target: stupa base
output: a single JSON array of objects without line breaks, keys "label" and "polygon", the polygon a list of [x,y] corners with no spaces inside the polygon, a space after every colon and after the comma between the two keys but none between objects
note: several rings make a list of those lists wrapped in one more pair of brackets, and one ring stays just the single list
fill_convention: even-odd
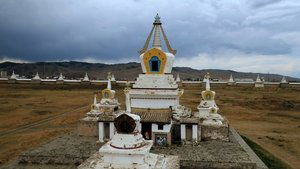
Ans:
[{"label": "stupa base", "polygon": [[102,169],[106,168],[123,169],[174,169],[178,169],[180,168],[178,156],[163,155],[150,153],[145,157],[144,162],[143,164],[131,163],[133,164],[116,164],[104,162],[103,155],[102,153],[98,152],[94,154],[79,166],[78,165],[78,169]]}]

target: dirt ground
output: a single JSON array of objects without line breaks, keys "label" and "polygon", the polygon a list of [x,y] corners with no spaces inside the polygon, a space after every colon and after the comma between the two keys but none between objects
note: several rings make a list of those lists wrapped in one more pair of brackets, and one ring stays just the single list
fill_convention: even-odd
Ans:
[{"label": "dirt ground", "polygon": [[[0,84],[0,164],[14,159],[17,155],[26,150],[34,148],[41,144],[48,142],[57,136],[76,130],[77,122],[90,108],[93,98],[93,93],[104,88],[106,86],[82,86],[52,85],[6,84]],[[231,125],[241,133],[259,144],[293,168],[300,166],[300,131],[300,89],[292,89],[268,88],[258,89],[250,87],[229,87],[217,88],[211,87],[217,94],[216,99],[222,113],[229,120]],[[196,111],[196,107],[200,101],[200,95],[202,88],[199,86],[187,86],[181,100],[181,104],[189,107]],[[120,87],[116,89],[118,99],[124,109],[124,99],[123,88]]]}]

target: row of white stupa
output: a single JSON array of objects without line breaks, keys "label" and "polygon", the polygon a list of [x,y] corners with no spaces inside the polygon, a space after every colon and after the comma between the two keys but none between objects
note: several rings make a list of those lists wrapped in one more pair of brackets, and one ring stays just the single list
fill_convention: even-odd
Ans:
[{"label": "row of white stupa", "polygon": [[[59,77],[56,79],[51,79],[53,80],[62,81],[66,80],[62,73],[60,73]],[[10,75],[9,79],[13,80],[17,80],[18,78],[16,74],[15,74],[13,70],[11,77]],[[42,78],[40,78],[38,71],[36,74],[31,80],[35,80],[39,81],[37,80],[42,80]],[[90,79],[87,73],[85,73],[85,75],[83,79],[82,80],[83,82],[87,82],[91,80]],[[112,80],[110,81],[116,81],[116,80],[113,74],[112,74],[110,79]]]},{"label": "row of white stupa", "polygon": [[[263,87],[263,83],[265,82],[264,78],[260,78],[259,73],[256,78],[255,83],[260,85],[256,85],[256,87]],[[234,79],[232,73],[228,81],[229,84],[234,84],[237,82]],[[82,80],[83,82],[87,82],[91,80],[90,79],[87,72]],[[59,76],[56,80],[59,81],[64,81],[65,79],[65,78],[61,72]],[[8,78],[14,80],[18,79],[18,78],[14,72],[15,71],[13,71],[11,76]],[[31,79],[34,80],[42,80],[42,78],[40,78],[38,71],[35,76]],[[281,80],[280,83],[288,83],[284,75]],[[180,82],[181,80],[179,74],[177,74],[176,81],[176,82]],[[111,76],[111,81],[116,81],[116,80],[113,74]]]}]

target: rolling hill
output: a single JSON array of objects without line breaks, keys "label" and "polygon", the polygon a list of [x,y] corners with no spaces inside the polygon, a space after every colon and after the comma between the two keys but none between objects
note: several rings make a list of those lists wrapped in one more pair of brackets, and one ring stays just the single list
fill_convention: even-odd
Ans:
[{"label": "rolling hill", "polygon": [[[52,78],[59,75],[59,73],[63,73],[67,78],[74,79],[82,78],[86,71],[91,79],[105,79],[108,72],[112,72],[118,80],[133,80],[142,72],[140,64],[135,62],[115,64],[92,63],[69,61],[71,62],[47,62],[25,63],[20,63],[6,62],[0,63],[0,71],[7,71],[9,76],[14,69],[16,74],[27,77],[28,78],[32,78],[38,71],[42,78],[48,77]],[[223,79],[225,80],[229,78],[230,74],[232,74],[234,78],[249,78],[256,79],[258,73],[246,72],[238,72],[231,70],[209,69],[198,70],[187,67],[174,67],[172,73],[175,75],[179,73],[182,80],[195,80],[202,79],[206,73],[206,72],[210,72],[212,78],[217,79]],[[260,74],[260,76],[265,78],[266,81],[279,81],[282,79],[282,75],[274,74]],[[300,81],[300,78],[286,77],[288,81]]]}]

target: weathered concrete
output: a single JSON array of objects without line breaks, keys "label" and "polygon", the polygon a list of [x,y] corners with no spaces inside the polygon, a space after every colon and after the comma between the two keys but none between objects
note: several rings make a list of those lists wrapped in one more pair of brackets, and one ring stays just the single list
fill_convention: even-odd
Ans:
[{"label": "weathered concrete", "polygon": [[97,120],[87,120],[84,118],[80,120],[78,124],[78,133],[80,136],[84,136],[97,137],[98,135],[98,124]]},{"label": "weathered concrete", "polygon": [[224,169],[233,168],[250,169],[261,168],[266,169],[265,165],[261,162],[257,156],[248,152],[248,149],[245,148],[245,145],[241,145],[241,142],[237,136],[241,137],[235,132],[229,131],[229,140],[231,140],[227,142],[221,141],[206,141],[200,142],[196,145],[192,146],[193,145],[178,146],[174,145],[166,148],[156,147],[153,148],[152,153],[158,153],[170,155],[178,155],[180,159],[180,164],[181,168],[205,168]]},{"label": "weathered concrete", "polygon": [[229,133],[229,127],[227,125],[219,126],[213,126],[201,125],[201,140],[205,141],[216,140],[229,141],[228,137]]},{"label": "weathered concrete", "polygon": [[24,164],[30,164],[63,165],[78,165],[88,158],[99,149],[101,145],[96,143],[97,138],[89,137],[80,137],[75,134],[70,135],[61,136],[47,144],[41,146],[34,150],[30,151],[24,153],[19,156],[19,163]]},{"label": "weathered concrete", "polygon": [[[154,153],[179,156],[180,162],[180,168],[213,168],[218,169],[223,168],[245,168],[250,169],[254,168],[263,169],[268,169],[265,165],[244,141],[234,129],[230,128],[229,133],[229,142],[219,141],[205,141],[192,145],[174,145],[167,147],[155,147],[149,152]],[[96,143],[97,138],[91,137],[81,137],[74,134],[62,136],[46,144],[41,146],[36,149],[22,154],[19,159],[20,164],[15,163],[15,164],[3,168],[29,169],[38,168],[45,169],[68,168],[75,168],[80,164],[98,151],[101,145]]]},{"label": "weathered concrete", "polygon": [[232,134],[232,135],[234,138],[245,151],[246,151],[250,158],[252,162],[256,163],[258,169],[266,169],[268,168],[254,152],[247,144],[242,138],[236,131],[234,128],[230,127],[230,131]]}]

